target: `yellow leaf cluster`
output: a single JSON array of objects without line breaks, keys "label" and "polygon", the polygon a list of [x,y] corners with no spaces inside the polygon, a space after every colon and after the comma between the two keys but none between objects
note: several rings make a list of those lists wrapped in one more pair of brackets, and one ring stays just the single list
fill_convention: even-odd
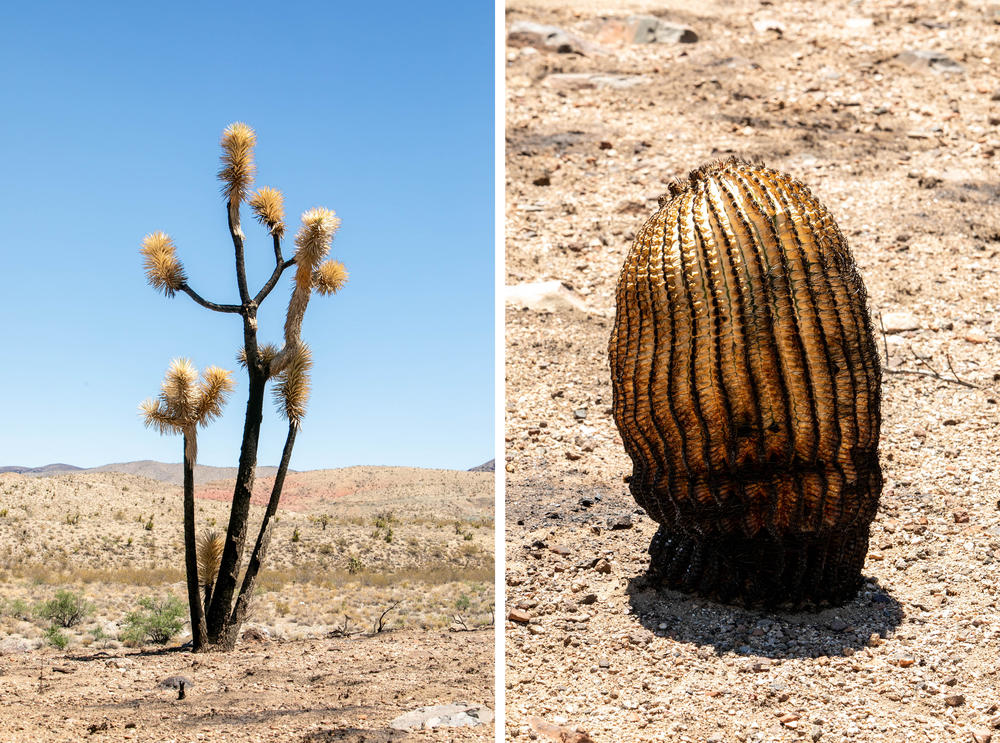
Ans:
[{"label": "yellow leaf cluster", "polygon": [[144,258],[144,266],[149,284],[170,298],[186,283],[186,275],[182,265],[176,255],[176,248],[171,238],[165,232],[156,232],[147,235],[143,240],[140,252]]},{"label": "yellow leaf cluster", "polygon": [[322,295],[328,295],[337,293],[347,281],[349,276],[344,264],[338,261],[331,260],[327,260],[320,265],[313,275],[313,285],[316,291]]},{"label": "yellow leaf cluster", "polygon": [[229,202],[235,205],[245,200],[253,183],[256,167],[254,161],[254,147],[256,143],[256,136],[254,130],[244,122],[236,122],[229,125],[224,131],[220,142],[223,152],[221,159],[222,166],[218,174],[219,179],[223,182],[222,192]]},{"label": "yellow leaf cluster", "polygon": [[311,389],[310,373],[312,365],[311,350],[304,344],[300,344],[287,364],[277,377],[278,382],[274,390],[275,401],[279,411],[293,425],[298,426],[304,417]]},{"label": "yellow leaf cluster", "polygon": [[145,400],[139,407],[146,426],[156,429],[162,434],[183,432],[197,425],[203,426],[220,415],[223,407],[235,385],[230,371],[213,366],[205,369],[199,382],[197,370],[189,359],[180,358],[172,361],[166,373],[158,398]]},{"label": "yellow leaf cluster", "polygon": [[255,214],[258,222],[268,227],[272,235],[280,239],[284,234],[286,227],[284,221],[285,214],[283,194],[279,190],[269,187],[262,187],[250,197],[249,203]]}]

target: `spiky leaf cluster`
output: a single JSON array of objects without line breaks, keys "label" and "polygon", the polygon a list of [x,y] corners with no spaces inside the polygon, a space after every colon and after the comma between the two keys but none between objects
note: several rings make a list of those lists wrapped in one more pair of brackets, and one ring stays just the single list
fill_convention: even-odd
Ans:
[{"label": "spiky leaf cluster", "polygon": [[277,383],[274,390],[274,397],[279,413],[295,426],[299,426],[305,414],[311,388],[310,372],[312,365],[311,351],[307,345],[301,343],[290,358],[288,363],[277,376]]},{"label": "spiky leaf cluster", "polygon": [[301,218],[302,224],[295,238],[296,252],[295,256],[297,265],[296,283],[301,286],[311,286],[312,273],[329,251],[334,236],[340,225],[340,220],[333,211],[322,207],[318,207],[304,212]]},{"label": "spiky leaf cluster", "polygon": [[[269,366],[274,359],[278,354],[278,348],[273,344],[269,343],[259,347],[258,352],[262,362],[265,366]],[[247,368],[246,350],[245,347],[241,347],[237,354],[236,360],[243,369]]]},{"label": "spiky leaf cluster", "polygon": [[222,193],[231,204],[238,204],[245,200],[253,183],[256,167],[254,161],[254,147],[257,139],[254,130],[244,122],[234,122],[225,129],[220,142],[223,152],[221,159],[222,166],[218,174],[219,179],[223,182]]},{"label": "spiky leaf cluster", "polygon": [[235,387],[229,371],[213,366],[205,369],[199,382],[197,370],[189,359],[174,359],[168,368],[158,398],[145,400],[140,406],[145,425],[158,431],[162,434],[183,432],[197,425],[203,426],[220,415],[229,394]]},{"label": "spiky leaf cluster", "polygon": [[313,274],[313,286],[320,295],[329,295],[337,293],[347,282],[349,275],[343,263],[331,259],[323,262]]},{"label": "spiky leaf cluster", "polygon": [[262,187],[250,197],[249,203],[259,223],[268,227],[272,235],[280,239],[284,234],[286,227],[284,220],[285,216],[283,195],[279,190],[269,187]]},{"label": "spiky leaf cluster", "polygon": [[176,248],[171,238],[165,232],[155,232],[145,236],[140,251],[144,258],[144,266],[149,284],[155,289],[164,293],[168,297],[172,297],[185,283],[187,279],[183,267],[176,254]]},{"label": "spiky leaf cluster", "polygon": [[211,530],[200,535],[197,542],[197,560],[200,585],[213,585],[218,574],[225,542],[223,534],[215,530]]}]

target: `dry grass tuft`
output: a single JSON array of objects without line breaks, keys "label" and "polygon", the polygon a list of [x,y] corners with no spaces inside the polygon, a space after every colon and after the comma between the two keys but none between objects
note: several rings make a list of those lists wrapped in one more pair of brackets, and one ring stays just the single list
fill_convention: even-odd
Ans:
[{"label": "dry grass tuft", "polygon": [[197,544],[197,558],[199,578],[201,585],[214,585],[220,566],[225,542],[223,534],[216,529],[200,534]]}]

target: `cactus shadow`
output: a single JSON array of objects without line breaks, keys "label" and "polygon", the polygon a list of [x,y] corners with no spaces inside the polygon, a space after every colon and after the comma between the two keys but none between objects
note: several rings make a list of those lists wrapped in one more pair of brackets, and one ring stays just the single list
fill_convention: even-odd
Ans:
[{"label": "cactus shadow", "polygon": [[867,578],[854,600],[837,607],[818,607],[814,610],[789,611],[756,609],[722,604],[703,598],[653,586],[645,572],[630,579],[627,590],[632,614],[640,624],[655,635],[711,649],[717,655],[730,654],[781,659],[848,655],[871,644],[873,634],[884,640],[892,635],[905,617],[902,604],[872,578]]}]

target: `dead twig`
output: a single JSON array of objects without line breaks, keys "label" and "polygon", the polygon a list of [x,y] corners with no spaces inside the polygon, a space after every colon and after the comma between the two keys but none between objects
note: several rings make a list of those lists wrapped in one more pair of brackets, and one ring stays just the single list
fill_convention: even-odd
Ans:
[{"label": "dead twig", "polygon": [[[946,354],[946,358],[948,365],[949,370],[952,374],[955,380],[959,382],[964,384],[963,380],[959,378],[953,367],[951,358],[950,354]],[[973,384],[969,386],[974,386]]]},{"label": "dead twig", "polygon": [[981,389],[976,385],[957,378],[953,379],[946,377],[936,373],[927,372],[922,370],[916,370],[897,368],[886,368],[884,371],[889,374],[904,375],[913,375],[924,376],[934,378],[947,383],[955,384],[974,389]]},{"label": "dead twig", "polygon": [[913,357],[917,360],[917,362],[927,367],[928,370],[934,375],[939,377],[940,376],[939,372],[932,367],[930,365],[927,361],[918,355],[911,347],[907,347]]},{"label": "dead twig", "polygon": [[384,628],[384,622],[386,615],[394,609],[402,602],[396,601],[384,611],[382,613],[373,627],[373,633],[378,634],[382,632]]},{"label": "dead twig", "polygon": [[916,369],[894,368],[889,365],[889,355],[887,341],[887,335],[881,313],[878,316],[882,337],[885,360],[884,369],[885,374],[923,376],[936,379],[947,383],[954,384],[974,389],[981,389],[976,385],[959,378],[953,367],[950,356],[946,355],[949,370],[953,378],[946,377],[933,368],[926,360],[921,357],[909,346],[908,350],[919,363],[926,367],[928,371]]},{"label": "dead twig", "polygon": [[882,336],[885,360],[885,367],[889,369],[889,356],[887,342],[887,335],[882,317],[882,313],[880,311],[878,315]]},{"label": "dead twig", "polygon": [[[349,618],[347,614],[344,615],[344,621],[343,626],[332,630],[328,633],[328,637],[349,637],[352,633],[349,630]],[[354,634],[358,634],[356,631]]]}]

